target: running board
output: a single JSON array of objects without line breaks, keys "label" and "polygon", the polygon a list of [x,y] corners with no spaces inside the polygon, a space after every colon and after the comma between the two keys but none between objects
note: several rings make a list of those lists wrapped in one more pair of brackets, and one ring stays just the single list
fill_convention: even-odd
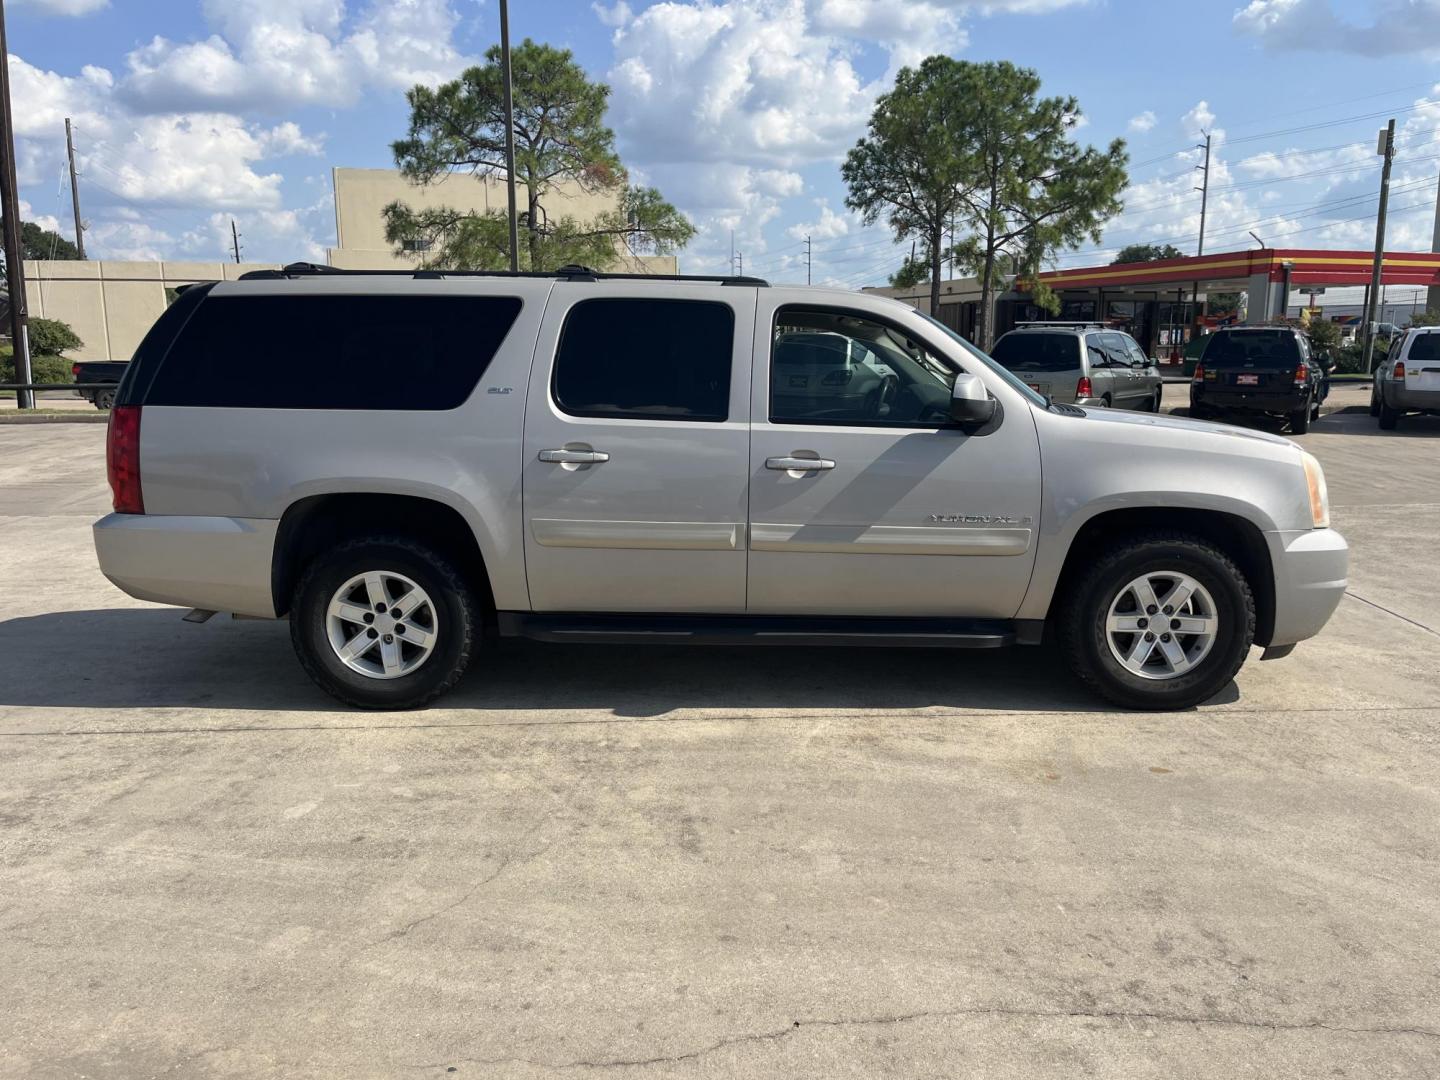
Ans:
[{"label": "running board", "polygon": [[1031,628],[1015,621],[933,618],[792,617],[784,616],[552,613],[498,612],[499,634],[551,642],[621,644],[752,644],[761,645],[910,647],[984,649],[1031,642]]}]

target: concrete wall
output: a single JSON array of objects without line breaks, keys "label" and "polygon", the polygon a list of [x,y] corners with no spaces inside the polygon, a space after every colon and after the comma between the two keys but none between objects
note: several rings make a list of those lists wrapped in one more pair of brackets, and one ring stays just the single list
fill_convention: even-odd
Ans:
[{"label": "concrete wall", "polygon": [[78,360],[129,359],[146,332],[166,306],[166,289],[198,282],[235,279],[249,270],[268,268],[274,264],[211,262],[116,262],[76,261],[25,261],[26,293],[30,316],[57,319],[69,324],[85,344],[65,354]]},{"label": "concrete wall", "polygon": [[[397,170],[344,168],[333,168],[337,246],[328,250],[329,264],[348,269],[399,269],[418,266],[424,254],[398,254],[384,238],[383,207],[398,201],[416,209],[450,208],[467,212],[506,211],[507,193],[504,183],[492,177],[454,173],[425,187],[408,182]],[[617,207],[618,195],[586,193],[576,185],[563,185],[544,200],[550,214],[588,221]],[[634,256],[617,243],[615,263],[597,269],[641,273],[677,273],[678,262],[675,256]],[[520,213],[525,211],[523,189],[517,193]]]}]

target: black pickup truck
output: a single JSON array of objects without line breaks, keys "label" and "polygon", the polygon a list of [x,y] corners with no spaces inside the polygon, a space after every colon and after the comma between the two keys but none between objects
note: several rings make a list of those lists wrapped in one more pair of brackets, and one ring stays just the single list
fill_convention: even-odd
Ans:
[{"label": "black pickup truck", "polygon": [[90,361],[73,363],[71,369],[75,382],[82,384],[105,384],[88,388],[77,388],[76,393],[92,402],[98,409],[107,410],[113,406],[117,387],[128,365],[129,361]]}]

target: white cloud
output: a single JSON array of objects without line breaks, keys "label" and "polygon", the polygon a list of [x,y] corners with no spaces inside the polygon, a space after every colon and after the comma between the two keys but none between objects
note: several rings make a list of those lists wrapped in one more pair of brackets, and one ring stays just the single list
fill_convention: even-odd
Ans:
[{"label": "white cloud", "polygon": [[120,90],[132,108],[148,111],[204,109],[230,111],[279,110],[305,105],[350,106],[371,86],[404,89],[421,82],[430,86],[455,76],[469,62],[452,43],[458,19],[450,0],[372,0],[353,19],[342,0],[253,0],[241,6],[230,0],[208,0],[203,10],[215,32],[200,40],[179,43],[160,36],[130,52]]},{"label": "white cloud", "polygon": [[729,161],[785,168],[843,153],[863,127],[880,85],[863,83],[847,52],[813,26],[802,0],[735,0],[725,5],[697,5],[669,2],[650,7],[614,34],[615,63],[608,76],[613,89],[611,120],[640,161]]},{"label": "white cloud", "polygon": [[622,27],[633,19],[633,13],[629,5],[623,0],[617,0],[612,6],[607,8],[603,4],[596,2],[591,4],[592,9],[601,23],[608,27]]},{"label": "white cloud", "polygon": [[73,16],[81,16],[91,14],[108,6],[109,0],[11,0],[11,6],[20,9],[30,9],[46,15]]},{"label": "white cloud", "polygon": [[87,225],[87,255],[122,261],[158,261],[167,258],[174,250],[176,237],[171,233],[142,222],[116,220]]},{"label": "white cloud", "polygon": [[788,228],[785,233],[794,239],[801,240],[808,236],[815,242],[837,238],[849,234],[853,228],[859,228],[859,221],[849,216],[835,213],[830,207],[826,199],[818,199],[814,201],[820,209],[820,216],[816,221],[809,223],[799,223]]},{"label": "white cloud", "polygon": [[1351,22],[1337,14],[1330,0],[1254,0],[1234,13],[1233,26],[1239,33],[1258,39],[1265,48],[1280,51],[1337,51],[1381,58],[1406,53],[1440,56],[1440,4],[1435,0],[1371,0],[1368,22]]},{"label": "white cloud", "polygon": [[1149,109],[1129,119],[1127,127],[1131,132],[1142,133],[1150,132],[1156,125],[1157,121],[1156,114]]},{"label": "white cloud", "polygon": [[60,220],[54,215],[36,213],[30,203],[22,199],[18,203],[19,219],[24,222],[31,222],[38,225],[45,230],[60,233]]}]

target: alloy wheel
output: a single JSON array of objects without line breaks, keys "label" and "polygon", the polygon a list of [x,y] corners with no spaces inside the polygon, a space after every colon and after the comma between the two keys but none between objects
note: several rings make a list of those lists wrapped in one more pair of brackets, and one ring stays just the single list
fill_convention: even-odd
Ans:
[{"label": "alloy wheel", "polygon": [[376,570],[355,575],[336,590],[327,606],[326,635],[337,658],[348,668],[373,679],[394,679],[414,672],[432,656],[439,635],[436,608],[427,593],[413,580],[398,573]]},{"label": "alloy wheel", "polygon": [[1155,571],[1139,576],[1120,589],[1108,608],[1105,625],[1106,639],[1113,657],[1130,673],[1150,680],[1167,680],[1181,676],[1203,661],[1215,644],[1219,623],[1218,611],[1210,593],[1194,577],[1175,571]]}]

